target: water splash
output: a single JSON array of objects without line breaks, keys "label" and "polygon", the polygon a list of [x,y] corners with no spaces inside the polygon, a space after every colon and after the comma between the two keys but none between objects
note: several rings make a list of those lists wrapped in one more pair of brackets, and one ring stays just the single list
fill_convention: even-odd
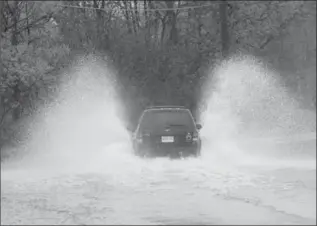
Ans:
[{"label": "water splash", "polygon": [[25,158],[18,163],[22,168],[35,167],[44,169],[59,170],[73,168],[77,170],[84,167],[88,164],[90,160],[103,151],[108,151],[107,146],[117,142],[127,142],[128,136],[121,119],[125,116],[121,110],[120,101],[116,89],[116,78],[110,67],[106,62],[99,60],[92,56],[79,58],[74,64],[71,70],[63,75],[63,82],[60,87],[54,102],[42,109],[39,114],[35,115],[34,123],[30,126],[31,132],[30,138],[27,142],[21,149],[27,150],[27,154]]},{"label": "water splash", "polygon": [[[258,157],[260,152],[262,157],[258,159],[257,163],[263,163],[263,156],[269,157],[267,153],[274,155],[281,150],[282,146],[277,144],[276,139],[281,137],[285,138],[300,134],[315,133],[316,129],[316,112],[310,112],[299,108],[299,104],[294,100],[283,85],[277,73],[269,69],[259,60],[251,56],[236,56],[218,65],[211,73],[211,79],[209,84],[205,88],[207,99],[206,104],[206,108],[201,117],[203,122],[203,128],[201,132],[208,144],[206,155],[216,155],[226,162],[243,164],[247,163],[255,163],[255,156]],[[283,148],[289,149],[290,145],[285,145]],[[310,151],[316,153],[316,149]]]},{"label": "water splash", "polygon": [[[67,206],[75,213],[83,207],[98,209],[102,207],[102,216],[109,222],[133,222],[137,224],[143,223],[147,216],[154,216],[161,212],[175,218],[175,216],[187,216],[200,218],[211,215],[214,219],[215,214],[224,219],[234,217],[218,208],[212,209],[216,204],[224,209],[233,205],[232,211],[240,210],[239,220],[242,221],[241,214],[253,211],[252,204],[238,205],[237,199],[247,195],[264,196],[262,192],[263,183],[270,183],[271,178],[260,178],[255,170],[241,171],[241,167],[255,163],[257,168],[265,163],[273,170],[272,163],[276,166],[276,162],[257,159],[241,147],[241,138],[251,139],[265,136],[260,134],[284,134],[284,129],[278,129],[273,133],[270,126],[260,117],[264,110],[257,104],[269,97],[269,93],[275,91],[279,99],[285,101],[289,110],[296,109],[296,105],[292,101],[288,102],[289,97],[279,89],[278,82],[272,91],[270,74],[262,74],[265,70],[249,59],[227,61],[214,70],[215,89],[207,100],[208,106],[207,111],[202,116],[204,127],[202,131],[204,137],[203,158],[181,160],[157,159],[146,160],[133,156],[130,148],[128,135],[122,124],[120,102],[115,91],[115,78],[109,69],[97,60],[86,60],[77,64],[69,76],[68,82],[64,83],[55,103],[43,110],[41,115],[35,118],[39,121],[32,129],[32,137],[27,148],[32,150],[22,164],[13,170],[1,171],[1,187],[4,200],[9,200],[3,208],[5,219],[10,223],[15,217],[18,223],[32,218],[34,200],[41,200],[43,193],[49,204],[62,210]],[[272,110],[280,114],[279,103],[273,101]],[[288,162],[282,167],[298,166],[298,161]],[[259,222],[259,213],[253,212],[253,222]],[[232,196],[239,187],[243,192],[242,196]],[[31,213],[15,208],[25,206],[25,210],[32,209]],[[249,215],[246,213],[244,222],[250,222]],[[111,209],[112,218],[108,216],[107,209]],[[254,117],[250,112],[250,107],[254,107]],[[260,218],[263,222],[270,217],[265,215],[264,219]],[[90,217],[84,221],[93,223]],[[231,196],[235,201],[228,204]],[[47,202],[43,210],[47,212]],[[37,211],[41,207],[35,203]],[[282,126],[294,124],[285,124],[281,121]],[[193,210],[187,206],[195,206]],[[260,131],[255,134],[255,128]],[[307,161],[302,166],[307,167]],[[227,200],[221,203],[221,198]],[[202,216],[201,210],[206,210]],[[237,222],[235,217],[231,222]],[[298,207],[303,209],[304,204]],[[248,206],[247,210],[242,207]]]}]

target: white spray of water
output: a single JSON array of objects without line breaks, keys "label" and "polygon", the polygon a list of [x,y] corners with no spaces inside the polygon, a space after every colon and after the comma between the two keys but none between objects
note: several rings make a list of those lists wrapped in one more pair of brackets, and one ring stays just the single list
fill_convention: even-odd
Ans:
[{"label": "white spray of water", "polygon": [[122,119],[124,115],[115,89],[116,85],[116,78],[105,62],[96,60],[96,58],[89,56],[78,60],[70,72],[64,74],[65,81],[60,87],[60,91],[54,102],[40,111],[41,113],[35,116],[36,123],[31,126],[31,136],[24,148],[27,153],[26,157],[19,164],[25,171],[28,167],[39,169],[43,171],[84,170],[97,158],[96,156],[102,156],[102,152],[109,152],[113,151],[111,145],[117,143],[126,144],[128,140],[128,133],[124,128]]},{"label": "white spray of water", "polygon": [[[214,203],[211,198],[218,194],[225,196],[241,186],[249,186],[259,188],[254,179],[259,179],[257,173],[241,172],[241,166],[248,166],[257,159],[240,146],[242,137],[251,140],[260,136],[290,133],[289,125],[301,125],[306,128],[303,124],[283,120],[287,112],[295,112],[297,106],[279,86],[273,75],[262,68],[252,59],[233,59],[219,66],[213,73],[215,80],[215,90],[207,100],[208,108],[202,116],[204,128],[201,132],[204,139],[203,154],[201,158],[180,160],[158,159],[145,160],[132,155],[127,132],[122,123],[124,116],[115,88],[115,78],[108,65],[94,59],[86,58],[75,65],[73,70],[68,74],[69,81],[63,84],[55,103],[44,109],[41,114],[35,117],[37,123],[31,129],[32,135],[26,147],[29,151],[27,156],[14,170],[1,170],[2,194],[9,201],[19,191],[32,203],[43,193],[49,198],[49,204],[55,205],[62,210],[68,205],[75,212],[83,206],[99,209],[101,204],[114,211],[115,221],[130,222],[137,224],[143,223],[146,216],[156,215],[161,212],[165,215],[178,216],[194,215],[198,218],[202,218],[201,210],[208,216],[217,213],[226,218],[231,217],[229,212],[221,213],[221,208],[214,209]],[[20,198],[15,202],[10,201],[3,209],[9,222],[18,215],[18,222],[26,221],[34,216],[19,214],[15,209]],[[284,167],[299,166],[298,162],[283,161]],[[110,223],[109,212],[103,210],[104,218]],[[240,210],[248,220],[250,210]],[[274,128],[273,119],[281,125],[282,129]],[[256,161],[257,167],[263,166],[266,161]],[[278,101],[285,103],[284,114]],[[226,201],[215,205],[229,207]],[[270,100],[272,92],[279,101]],[[60,191],[58,203],[56,200],[56,191]],[[279,116],[281,120],[275,119],[275,114]],[[92,223],[92,219],[86,219],[86,222]],[[270,117],[263,120],[262,115]],[[195,206],[193,211],[188,206]],[[266,103],[265,109],[260,107]],[[14,207],[8,208],[13,203]],[[255,149],[256,145],[250,145]],[[277,167],[276,161],[273,166]],[[31,204],[26,207],[30,209]]]},{"label": "white spray of water", "polygon": [[[208,144],[205,148],[206,153],[206,157],[221,159],[227,164],[236,164],[243,165],[252,163],[262,165],[268,163],[272,163],[272,159],[268,159],[262,158],[270,155],[274,155],[283,148],[290,148],[290,145],[278,145],[275,139],[282,137],[293,136],[297,134],[316,132],[316,113],[307,111],[300,109],[295,100],[291,98],[286,89],[278,78],[277,74],[265,67],[265,65],[255,58],[248,56],[236,56],[224,62],[216,67],[211,73],[211,79],[209,84],[205,87],[207,95],[207,107],[202,115],[203,127],[201,133]],[[316,149],[310,151],[315,153]],[[283,165],[279,160],[278,164]],[[311,166],[316,164],[312,162]],[[296,164],[300,164],[297,160]]]},{"label": "white spray of water", "polygon": [[[274,142],[265,142],[259,143],[259,139],[266,136],[273,137],[299,132],[313,131],[314,126],[309,127],[300,116],[298,107],[280,84],[275,74],[270,71],[253,58],[249,57],[236,57],[220,65],[213,70],[211,83],[214,87],[211,91],[209,86],[204,87],[208,90],[207,109],[201,117],[203,122],[203,128],[201,132],[203,139],[202,157],[198,159],[192,159],[173,161],[166,159],[144,160],[133,156],[130,145],[129,136],[123,125],[124,112],[115,89],[115,77],[107,64],[89,57],[77,62],[70,73],[64,76],[70,79],[61,86],[60,92],[54,104],[44,109],[41,115],[36,117],[38,123],[32,128],[32,139],[28,142],[27,149],[31,151],[23,163],[19,163],[22,170],[33,169],[46,175],[62,172],[84,173],[91,172],[106,174],[111,177],[123,177],[126,181],[141,182],[140,176],[145,171],[151,172],[147,180],[160,175],[164,177],[168,171],[176,171],[191,175],[205,173],[235,171],[241,167],[250,165],[276,167],[300,167],[315,167],[315,160],[301,163],[295,160],[289,161],[274,161],[262,158],[268,156],[267,152],[279,149]],[[310,125],[316,122],[309,119]],[[261,149],[262,156],[258,154]],[[301,119],[296,121],[296,117]]]}]

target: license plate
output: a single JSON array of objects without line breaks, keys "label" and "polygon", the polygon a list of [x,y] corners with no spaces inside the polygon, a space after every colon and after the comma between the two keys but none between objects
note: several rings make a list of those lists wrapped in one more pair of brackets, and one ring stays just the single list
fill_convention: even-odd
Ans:
[{"label": "license plate", "polygon": [[172,136],[162,136],[161,138],[161,142],[164,143],[173,143],[174,141],[174,137]]}]

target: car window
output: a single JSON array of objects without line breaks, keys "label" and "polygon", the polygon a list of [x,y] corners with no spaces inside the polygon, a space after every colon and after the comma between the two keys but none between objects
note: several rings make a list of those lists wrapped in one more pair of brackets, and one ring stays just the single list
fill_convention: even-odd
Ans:
[{"label": "car window", "polygon": [[166,127],[186,127],[191,129],[195,128],[195,125],[192,117],[189,111],[181,109],[182,110],[176,110],[172,109],[174,110],[152,110],[144,112],[144,113],[140,121],[140,128],[145,129],[149,128]]}]

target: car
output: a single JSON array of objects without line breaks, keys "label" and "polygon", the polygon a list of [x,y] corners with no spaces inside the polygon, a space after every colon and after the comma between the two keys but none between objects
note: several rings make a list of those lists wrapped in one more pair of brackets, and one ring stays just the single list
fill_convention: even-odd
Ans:
[{"label": "car", "polygon": [[198,157],[201,153],[201,139],[198,131],[202,128],[201,124],[196,123],[190,110],[182,106],[153,106],[145,109],[142,113],[135,131],[132,131],[132,138],[133,150],[136,155],[142,157],[158,157],[162,156],[177,157],[186,157],[191,156]]}]

